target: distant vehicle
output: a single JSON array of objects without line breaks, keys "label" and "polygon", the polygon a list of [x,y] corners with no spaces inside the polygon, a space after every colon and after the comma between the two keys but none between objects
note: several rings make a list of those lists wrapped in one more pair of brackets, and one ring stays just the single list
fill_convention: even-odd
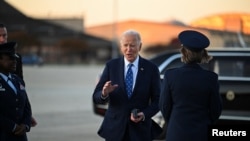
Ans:
[{"label": "distant vehicle", "polygon": [[23,65],[36,65],[40,66],[44,63],[43,62],[42,58],[34,54],[29,54],[31,55],[23,55],[22,57],[22,61]]},{"label": "distant vehicle", "polygon": [[[250,63],[250,49],[245,49],[243,48],[237,49],[231,48],[233,49],[218,49],[208,50],[208,53],[214,57],[208,64],[204,64],[201,66],[205,69],[213,71],[218,74],[219,78],[220,88],[220,93],[222,97],[223,101],[223,111],[221,115],[217,124],[246,124],[250,125]],[[181,55],[178,50],[171,50],[158,55],[156,57],[149,59],[153,62],[158,66],[162,79],[164,78],[164,74],[166,70],[172,68],[179,67],[184,64],[181,61]],[[94,113],[98,115],[104,116],[108,105],[94,104]],[[166,130],[166,124],[160,112],[153,117],[153,118],[158,124]],[[160,135],[159,139],[165,139],[165,131]]]}]

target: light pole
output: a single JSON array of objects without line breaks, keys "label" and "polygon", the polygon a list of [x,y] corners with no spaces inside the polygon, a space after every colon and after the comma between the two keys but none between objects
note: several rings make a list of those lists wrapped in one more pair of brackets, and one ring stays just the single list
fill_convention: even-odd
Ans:
[{"label": "light pole", "polygon": [[117,38],[117,34],[116,36],[117,28],[117,17],[118,11],[117,6],[118,0],[113,0],[113,25],[112,30],[113,28],[112,32],[113,36],[112,43],[112,58],[114,58],[118,57],[118,53]]}]

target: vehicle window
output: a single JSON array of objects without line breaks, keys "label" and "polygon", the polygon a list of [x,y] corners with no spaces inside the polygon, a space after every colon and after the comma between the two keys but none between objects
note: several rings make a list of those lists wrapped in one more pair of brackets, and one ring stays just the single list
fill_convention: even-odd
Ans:
[{"label": "vehicle window", "polygon": [[[219,75],[219,76],[226,77],[242,77],[247,78],[245,77],[250,77],[250,64],[249,57],[247,56],[217,56],[215,55],[211,61],[209,63],[201,64],[201,67],[207,70],[213,71]],[[166,66],[164,66],[161,72],[161,76],[162,75],[164,74],[166,70],[173,68],[179,67],[183,65],[185,63],[181,62],[180,56],[174,56],[177,58],[173,58],[175,59],[169,61],[169,64],[166,64]]]},{"label": "vehicle window", "polygon": [[185,63],[181,62],[181,60],[182,59],[178,58],[174,60],[168,65],[167,64],[167,68],[166,66],[163,71],[162,70],[161,74],[164,74],[166,70],[173,68],[176,68],[181,66]]},{"label": "vehicle window", "polygon": [[169,55],[161,55],[150,59],[150,61],[157,65],[158,66],[163,62],[166,60],[167,57],[168,59]]},{"label": "vehicle window", "polygon": [[213,71],[219,75],[219,76],[236,77],[250,77],[250,63],[248,60],[247,62],[247,57],[241,57],[237,56],[239,57],[216,57],[213,59],[211,64],[213,65]]},{"label": "vehicle window", "polygon": [[[164,74],[166,70],[173,68],[181,67],[181,66],[185,64],[182,62],[181,63],[181,58],[178,58],[174,60],[170,63],[168,63],[170,64],[166,66],[161,73],[162,74]],[[213,63],[204,63],[206,64],[201,64],[201,67],[207,70],[209,70],[213,71],[214,65]]]}]

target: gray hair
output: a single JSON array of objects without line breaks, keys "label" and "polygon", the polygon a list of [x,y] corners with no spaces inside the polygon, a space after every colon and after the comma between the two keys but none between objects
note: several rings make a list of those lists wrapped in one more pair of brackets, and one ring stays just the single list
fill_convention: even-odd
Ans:
[{"label": "gray hair", "polygon": [[135,30],[130,29],[124,32],[123,33],[121,37],[121,38],[127,35],[134,35],[137,39],[138,43],[141,43],[141,37],[139,33],[140,32],[138,32]]}]

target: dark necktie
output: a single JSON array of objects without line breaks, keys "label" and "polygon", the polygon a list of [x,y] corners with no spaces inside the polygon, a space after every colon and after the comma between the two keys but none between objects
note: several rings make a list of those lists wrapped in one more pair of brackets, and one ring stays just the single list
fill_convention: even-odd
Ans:
[{"label": "dark necktie", "polygon": [[133,84],[133,74],[132,70],[133,64],[129,64],[128,66],[129,66],[126,76],[125,80],[126,86],[126,91],[129,98],[130,98],[132,94]]}]

